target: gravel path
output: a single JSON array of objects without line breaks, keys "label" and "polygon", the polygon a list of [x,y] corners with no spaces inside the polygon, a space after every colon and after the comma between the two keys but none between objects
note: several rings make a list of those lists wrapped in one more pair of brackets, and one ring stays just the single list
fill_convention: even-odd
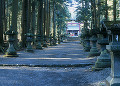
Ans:
[{"label": "gravel path", "polygon": [[48,67],[50,68],[46,67],[0,67],[0,86],[97,86],[97,85],[100,81],[105,79],[109,74],[110,70],[109,68],[105,69],[104,70],[95,72],[96,71],[91,71],[88,69],[92,67],[90,66],[86,66],[88,67],[78,68],[54,68]]},{"label": "gravel path", "polygon": [[96,86],[102,81],[106,79],[110,73],[110,68],[107,68],[103,70],[99,71],[91,71],[91,68],[93,65],[82,67],[36,67],[20,66],[22,67],[16,66],[1,66],[1,64],[15,65],[19,65],[23,64],[30,65],[67,65],[74,64],[72,65],[79,64],[94,64],[96,60],[96,56],[95,58],[86,58],[88,54],[89,53],[84,52],[82,46],[78,43],[80,42],[71,42],[67,43],[63,43],[59,45],[55,46],[48,46],[50,47],[43,49],[45,50],[33,50],[36,52],[32,53],[28,53],[23,51],[18,51],[19,57],[15,58],[11,58],[3,57],[3,55],[0,55],[0,86]]},{"label": "gravel path", "polygon": [[86,58],[88,54],[87,52],[84,52],[82,46],[78,43],[80,42],[70,42],[68,43],[63,43],[59,45],[55,46],[48,46],[50,47],[43,49],[45,50],[34,50],[34,53],[29,53],[24,51],[20,51],[18,52],[19,56],[20,57],[15,58],[11,58],[3,57],[3,55],[0,55],[0,64],[23,64],[30,65],[28,64],[37,65],[63,65],[78,64],[94,64],[94,63],[96,60],[96,58]]}]

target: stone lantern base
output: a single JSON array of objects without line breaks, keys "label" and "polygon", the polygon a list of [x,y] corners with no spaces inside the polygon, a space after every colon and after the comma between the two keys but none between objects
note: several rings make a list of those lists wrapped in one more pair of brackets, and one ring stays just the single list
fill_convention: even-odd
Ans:
[{"label": "stone lantern base", "polygon": [[44,36],[43,46],[41,47],[47,47],[45,48],[49,47],[47,45],[46,36]]},{"label": "stone lantern base", "polygon": [[14,55],[10,55],[7,54],[3,56],[6,57],[18,57],[17,53],[16,55],[12,54]]},{"label": "stone lantern base", "polygon": [[46,47],[47,48],[48,47],[46,43],[44,43],[42,47]]},{"label": "stone lantern base", "polygon": [[91,48],[92,47],[86,46],[85,45],[84,50],[85,52],[89,52]]},{"label": "stone lantern base", "polygon": [[0,52],[4,53],[4,48],[3,50],[2,46],[0,46]]},{"label": "stone lantern base", "polygon": [[98,57],[96,62],[95,65],[94,70],[100,70],[111,66],[111,61],[110,56],[107,51],[108,50],[103,50],[105,51],[101,52],[100,56]]},{"label": "stone lantern base", "polygon": [[56,42],[56,38],[53,38],[53,46],[57,46]]},{"label": "stone lantern base", "polygon": [[91,46],[90,52],[88,57],[90,57],[99,56],[100,54],[100,53],[97,48],[96,46],[97,38],[94,34],[90,39],[92,43],[92,48]]},{"label": "stone lantern base", "polygon": [[28,33],[24,35],[28,36],[27,37],[27,41],[26,39],[27,43],[26,53],[27,52],[33,53],[34,52],[31,44],[33,40],[33,38],[32,40],[33,34],[32,33]]},{"label": "stone lantern base", "polygon": [[16,51],[13,46],[14,45],[10,45],[10,46],[7,50],[7,51],[4,56],[5,57],[18,57],[18,55]]},{"label": "stone lantern base", "polygon": [[34,52],[32,48],[28,48],[27,47],[26,52],[30,52],[33,53]]},{"label": "stone lantern base", "polygon": [[115,78],[110,75],[106,80],[106,86],[120,86],[120,77],[117,78],[116,76]]},{"label": "stone lantern base", "polygon": [[114,42],[109,45],[107,45],[107,49],[110,51],[111,57],[111,72],[110,76],[106,79],[106,85],[109,86],[120,86],[120,43],[119,45],[120,42]]},{"label": "stone lantern base", "polygon": [[90,50],[89,57],[95,56],[99,56],[100,55],[100,51],[99,53],[96,47],[94,49],[93,46]]},{"label": "stone lantern base", "polygon": [[38,34],[36,38],[37,42],[36,43],[36,49],[43,50],[42,46],[41,45],[41,35]]},{"label": "stone lantern base", "polygon": [[91,46],[90,47],[90,42],[89,38],[86,38],[85,40],[84,51],[86,52],[90,52]]},{"label": "stone lantern base", "polygon": [[47,48],[48,46],[46,42],[47,41],[44,41],[43,46],[41,46]]},{"label": "stone lantern base", "polygon": [[4,54],[4,57],[18,57],[18,55],[14,53],[13,56],[11,53],[10,56],[7,52],[5,56]]},{"label": "stone lantern base", "polygon": [[38,49],[43,50],[43,49],[40,42],[36,44],[36,49]]}]

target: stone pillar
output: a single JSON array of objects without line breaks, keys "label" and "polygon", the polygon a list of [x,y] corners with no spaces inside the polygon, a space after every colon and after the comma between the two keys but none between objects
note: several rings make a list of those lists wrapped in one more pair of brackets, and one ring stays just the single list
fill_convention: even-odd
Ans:
[{"label": "stone pillar", "polygon": [[[110,28],[108,28],[109,32],[109,34],[113,35],[112,36],[112,40],[109,44],[109,45],[106,46],[107,50],[109,50],[111,55],[111,72],[110,76],[106,79],[106,82],[107,86],[120,86],[120,37],[119,39],[120,35],[120,24],[119,24],[116,22],[112,24]],[[119,36],[118,37],[118,38],[115,37]]]}]

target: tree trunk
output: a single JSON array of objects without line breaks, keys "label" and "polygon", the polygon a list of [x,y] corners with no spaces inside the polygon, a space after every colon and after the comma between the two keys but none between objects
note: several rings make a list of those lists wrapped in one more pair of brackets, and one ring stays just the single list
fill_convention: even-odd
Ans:
[{"label": "tree trunk", "polygon": [[[32,27],[31,25],[32,33],[33,34],[35,34],[35,28],[36,22],[36,18],[35,5],[36,1],[34,0],[32,3],[32,19],[31,23]],[[35,37],[33,37],[33,39],[35,42]],[[33,42],[33,43],[34,43],[34,42]]]},{"label": "tree trunk", "polygon": [[45,37],[46,34],[46,0],[44,0],[44,28],[43,33]]},{"label": "tree trunk", "polygon": [[22,6],[22,32],[21,37],[22,43],[22,47],[26,47],[26,38],[25,34],[27,33],[27,24],[28,20],[27,22],[28,9],[28,0],[23,0],[22,3],[23,3]]},{"label": "tree trunk", "polygon": [[28,12],[27,17],[27,33],[31,33],[32,31],[30,23],[31,25],[31,0],[28,0],[28,10],[27,14]]},{"label": "tree trunk", "polygon": [[94,13],[93,9],[94,11],[93,4],[93,0],[91,0],[91,8],[92,18],[91,29],[93,29],[94,21]]},{"label": "tree trunk", "polygon": [[96,5],[95,0],[93,0],[94,1],[93,4],[94,9],[93,7],[94,11],[94,20],[95,30],[97,27],[97,22],[96,9]]},{"label": "tree trunk", "polygon": [[[2,2],[3,6],[3,31],[4,33],[7,29],[7,19],[5,9],[6,11],[5,6],[5,0],[2,1],[3,3]],[[4,35],[4,40],[6,40],[6,35]]]},{"label": "tree trunk", "polygon": [[55,40],[55,37],[56,33],[55,35],[56,31],[55,20],[55,1],[53,0],[53,37]]},{"label": "tree trunk", "polygon": [[47,24],[46,31],[46,36],[49,37],[49,1],[47,0],[46,3],[46,26]]},{"label": "tree trunk", "polygon": [[[88,21],[85,17],[85,22],[84,23],[85,29],[87,29],[88,23]],[[89,4],[87,0],[85,0],[85,8],[89,9],[88,8]],[[88,11],[86,11],[85,14],[86,17],[88,15]]]},{"label": "tree trunk", "polygon": [[43,0],[37,2],[39,3],[38,9],[38,13],[37,26],[37,33],[41,35],[43,38]]},{"label": "tree trunk", "polygon": [[105,15],[105,19],[108,20],[108,11],[107,0],[105,0],[105,6],[106,10],[104,11],[106,11]]},{"label": "tree trunk", "polygon": [[98,0],[98,8],[97,13],[98,17],[97,15],[97,23],[98,21],[97,26],[99,29],[100,27],[100,14],[101,8],[100,10],[101,5],[100,0]]},{"label": "tree trunk", "polygon": [[3,42],[3,8],[2,1],[4,0],[0,0],[0,46],[2,46]]},{"label": "tree trunk", "polygon": [[113,0],[113,16],[115,22],[116,20],[116,0]]},{"label": "tree trunk", "polygon": [[[18,0],[13,0],[12,7],[12,30],[16,32],[17,32],[17,21],[18,9]],[[15,35],[14,38],[15,40],[14,44],[15,48],[17,48],[18,42],[17,35]]]},{"label": "tree trunk", "polygon": [[50,34],[50,28],[51,22],[50,24],[51,20],[51,9],[50,5],[51,7],[50,2],[52,0],[49,0],[49,36]]}]

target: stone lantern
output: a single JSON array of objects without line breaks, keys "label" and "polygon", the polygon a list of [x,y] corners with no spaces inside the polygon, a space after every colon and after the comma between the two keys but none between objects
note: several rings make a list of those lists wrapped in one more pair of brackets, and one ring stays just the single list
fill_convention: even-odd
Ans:
[{"label": "stone lantern", "polygon": [[80,36],[80,45],[81,43],[84,47],[84,29],[82,28]]},{"label": "stone lantern", "polygon": [[61,40],[60,36],[60,32],[58,30],[58,44],[60,44]]},{"label": "stone lantern", "polygon": [[33,34],[32,33],[28,33],[24,35],[28,36],[27,37],[27,41],[26,39],[27,43],[26,53],[27,52],[34,52],[31,44],[33,40],[32,36],[33,38]]},{"label": "stone lantern", "polygon": [[50,42],[50,46],[54,45],[52,43],[52,35],[51,33],[49,38]]},{"label": "stone lantern", "polygon": [[56,36],[53,36],[53,46],[56,46],[57,44],[56,45],[57,41]]},{"label": "stone lantern", "polygon": [[91,29],[91,33],[90,31],[92,37],[90,39],[91,43],[92,41],[92,46],[90,50],[89,57],[97,56],[101,55],[100,54],[96,46],[97,40],[98,40],[97,35],[98,31],[95,27],[95,26],[94,24],[93,29]]},{"label": "stone lantern", "polygon": [[63,33],[61,36],[61,42],[63,42]]},{"label": "stone lantern", "polygon": [[47,43],[46,39],[47,39],[46,35],[44,35],[44,38],[43,41],[44,39],[43,43],[43,47],[47,47],[46,48],[48,47],[46,41]]},{"label": "stone lantern", "polygon": [[35,40],[37,41],[36,48],[37,49],[43,50],[42,46],[41,45],[41,35],[39,34],[37,35],[36,36],[37,39]]},{"label": "stone lantern", "polygon": [[85,29],[84,34],[85,35],[84,38],[85,45],[84,46],[84,51],[89,52],[91,47],[90,46],[90,36],[89,29]]},{"label": "stone lantern", "polygon": [[4,35],[8,35],[8,38],[9,46],[6,53],[4,54],[7,54],[3,56],[7,57],[18,57],[18,56],[13,44],[14,44],[15,38],[14,40],[14,35],[18,34],[16,32],[12,30],[12,27],[9,28],[11,29],[4,33],[6,34]]},{"label": "stone lantern", "polygon": [[62,39],[63,42],[66,42],[66,34],[63,34]]},{"label": "stone lantern", "polygon": [[107,50],[109,50],[109,51],[111,55],[111,74],[110,75],[106,80],[108,86],[120,86],[120,22],[116,22],[118,21],[114,22],[113,22],[109,28],[108,26],[108,30],[107,28],[109,34],[112,35],[112,39],[110,43],[108,43],[110,44],[106,46]]},{"label": "stone lantern", "polygon": [[111,65],[111,61],[110,56],[107,50],[106,49],[106,45],[110,44],[109,43],[108,39],[108,35],[105,27],[104,22],[102,22],[102,26],[98,34],[99,36],[98,44],[101,46],[101,52],[100,57],[99,55],[95,64],[95,70],[100,70],[104,68],[110,67]]}]

